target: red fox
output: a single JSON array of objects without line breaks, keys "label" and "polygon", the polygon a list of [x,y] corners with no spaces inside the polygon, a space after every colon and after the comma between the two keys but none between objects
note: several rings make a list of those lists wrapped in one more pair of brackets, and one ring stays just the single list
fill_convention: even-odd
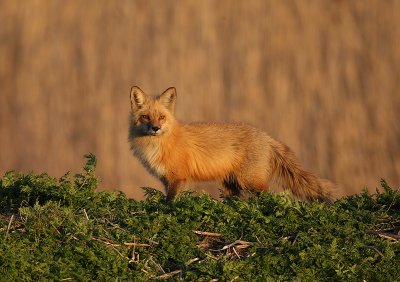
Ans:
[{"label": "red fox", "polygon": [[311,173],[304,170],[299,164],[293,152],[284,144],[272,138],[265,133],[251,126],[237,123],[197,123],[183,124],[177,121],[174,116],[174,109],[177,93],[174,87],[169,88],[157,97],[147,96],[138,86],[133,86],[130,93],[130,97],[132,113],[130,118],[129,139],[131,150],[151,174],[158,178],[165,185],[167,200],[171,200],[184,188],[186,181],[204,181],[217,180],[222,182],[225,196],[240,195],[242,190],[246,190],[257,193],[268,190],[270,183],[277,184],[285,189],[289,189],[298,198],[309,201],[320,201],[331,202],[333,183],[327,180],[319,179]]}]

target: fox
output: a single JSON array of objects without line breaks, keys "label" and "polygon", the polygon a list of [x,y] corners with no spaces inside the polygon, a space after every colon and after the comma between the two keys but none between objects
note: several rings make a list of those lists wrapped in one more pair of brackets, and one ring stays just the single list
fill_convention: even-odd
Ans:
[{"label": "fox", "polygon": [[252,126],[242,123],[221,123],[209,122],[181,123],[175,118],[174,111],[177,95],[177,90],[173,86],[165,90],[161,95],[155,96],[146,95],[138,86],[132,86],[130,94],[131,113],[129,121],[129,138],[130,148],[134,155],[152,175],[159,179],[165,188],[167,201],[171,201],[185,188],[185,184],[189,181],[218,181],[222,184],[224,196],[239,196],[245,191],[258,194],[269,189],[271,184],[290,190],[293,195],[301,200],[308,201],[332,202],[334,185],[331,181],[317,178],[314,174],[303,169],[295,155],[289,147],[283,143],[274,139],[262,131]]}]

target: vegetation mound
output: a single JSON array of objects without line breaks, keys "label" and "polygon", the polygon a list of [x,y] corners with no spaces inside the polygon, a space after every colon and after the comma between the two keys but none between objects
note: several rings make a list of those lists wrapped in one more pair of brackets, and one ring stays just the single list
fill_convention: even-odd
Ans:
[{"label": "vegetation mound", "polygon": [[6,173],[0,181],[0,271],[1,281],[29,281],[46,280],[69,281],[145,281],[157,279],[166,279],[174,281],[351,281],[400,281],[400,275],[400,198],[399,194],[382,181],[383,191],[372,196],[366,192],[339,200],[331,205],[316,203],[309,204],[293,200],[286,194],[265,193],[245,201],[234,198],[217,201],[207,195],[195,196],[189,193],[184,193],[172,203],[166,203],[163,193],[146,187],[147,199],[143,201],[128,199],[123,193],[105,192],[95,192],[98,180],[94,174],[96,158],[88,154],[83,173],[72,176],[67,174],[58,180],[47,175]]}]

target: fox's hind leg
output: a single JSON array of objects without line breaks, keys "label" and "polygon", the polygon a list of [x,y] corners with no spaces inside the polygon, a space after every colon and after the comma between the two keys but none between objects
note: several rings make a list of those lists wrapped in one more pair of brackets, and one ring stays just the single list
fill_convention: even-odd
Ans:
[{"label": "fox's hind leg", "polygon": [[242,170],[239,175],[236,176],[236,180],[241,189],[252,192],[258,194],[269,189],[269,181],[270,177],[267,171],[257,170],[258,171],[250,170]]},{"label": "fox's hind leg", "polygon": [[251,192],[257,194],[257,195],[263,191],[268,191],[268,184],[266,179],[262,177],[256,178],[258,177],[252,176],[253,177],[243,175],[239,176],[232,175],[225,179],[224,179],[222,183],[225,189],[224,192],[224,197],[235,196],[241,196],[243,190]]},{"label": "fox's hind leg", "polygon": [[230,176],[224,179],[222,183],[225,189],[224,190],[223,196],[225,197],[234,196],[240,196],[240,193],[242,188],[239,184],[235,176],[231,175]]}]

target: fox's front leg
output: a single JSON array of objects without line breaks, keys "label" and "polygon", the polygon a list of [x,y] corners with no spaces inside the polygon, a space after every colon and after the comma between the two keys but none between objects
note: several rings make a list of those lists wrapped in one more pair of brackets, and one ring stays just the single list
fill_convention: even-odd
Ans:
[{"label": "fox's front leg", "polygon": [[184,179],[171,179],[163,178],[162,181],[165,187],[166,193],[166,197],[167,201],[169,201],[173,200],[178,193],[183,189],[186,183],[186,180]]}]

